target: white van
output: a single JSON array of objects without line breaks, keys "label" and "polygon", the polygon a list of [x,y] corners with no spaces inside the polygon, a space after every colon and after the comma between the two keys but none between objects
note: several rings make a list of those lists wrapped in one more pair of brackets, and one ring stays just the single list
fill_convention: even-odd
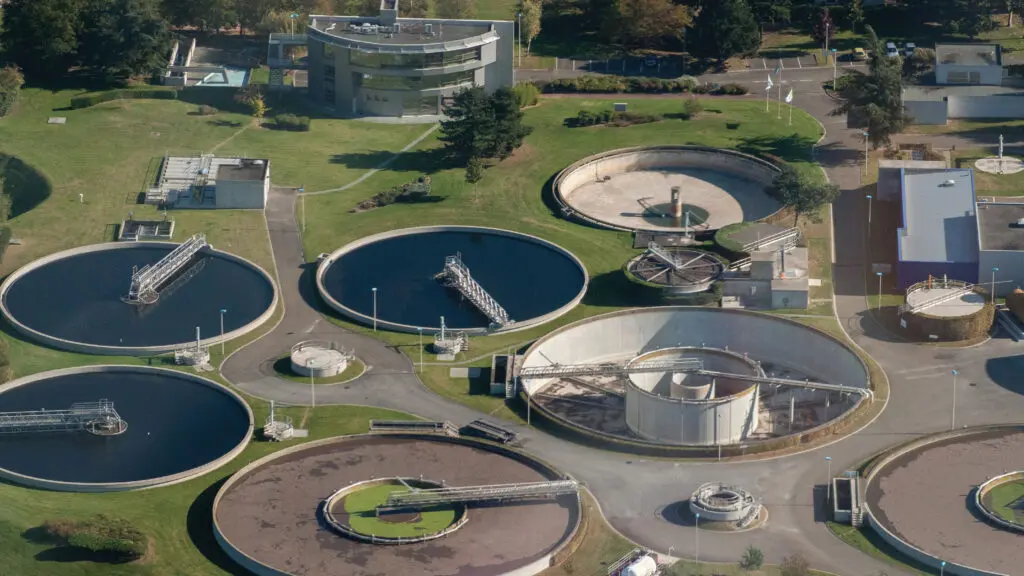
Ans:
[{"label": "white van", "polygon": [[894,57],[898,57],[900,54],[895,43],[889,41],[886,45],[886,52],[887,56],[891,58]]},{"label": "white van", "polygon": [[904,55],[908,58],[912,57],[916,49],[916,44],[907,42],[904,46]]}]

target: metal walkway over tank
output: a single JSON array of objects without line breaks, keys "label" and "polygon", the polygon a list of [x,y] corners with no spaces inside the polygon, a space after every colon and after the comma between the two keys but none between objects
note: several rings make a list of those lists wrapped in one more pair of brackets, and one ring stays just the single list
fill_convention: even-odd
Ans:
[{"label": "metal walkway over tank", "polygon": [[134,304],[153,304],[159,297],[159,288],[176,273],[186,266],[197,253],[208,245],[204,234],[200,233],[193,236],[185,242],[181,244],[155,264],[133,269],[129,292],[123,301]]},{"label": "metal walkway over tank", "polygon": [[713,265],[706,262],[700,263],[698,262],[704,259],[706,255],[702,253],[695,257],[685,262],[678,261],[673,254],[669,252],[655,242],[651,241],[648,245],[648,252],[657,259],[678,272],[688,269],[692,265],[697,264],[697,267],[705,267]]},{"label": "metal walkway over tank", "polygon": [[[899,314],[909,313],[915,314],[927,309],[944,303],[962,298],[965,295],[973,292],[975,285],[970,283],[955,281],[941,281],[936,280],[935,287],[951,290],[949,292],[930,298],[914,305],[906,304],[898,306]],[[909,294],[913,289],[919,287],[916,285],[910,287],[907,292]]]},{"label": "metal walkway over tank", "polygon": [[472,277],[468,268],[461,260],[461,254],[445,257],[444,270],[436,276],[448,287],[455,288],[489,319],[492,324],[500,328],[513,323],[505,309]]},{"label": "metal walkway over tank", "polygon": [[504,502],[543,499],[553,499],[562,495],[578,493],[578,483],[573,480],[561,480],[544,482],[457,487],[417,490],[406,492],[394,492],[389,495],[385,503],[377,508],[378,513],[418,509],[439,505],[455,503]]},{"label": "metal walkway over tank", "polygon": [[124,422],[114,407],[114,403],[106,399],[102,399],[97,402],[76,403],[66,410],[44,410],[9,412],[0,413],[0,433],[19,433],[86,430],[93,426],[107,424],[117,429],[124,428]]}]

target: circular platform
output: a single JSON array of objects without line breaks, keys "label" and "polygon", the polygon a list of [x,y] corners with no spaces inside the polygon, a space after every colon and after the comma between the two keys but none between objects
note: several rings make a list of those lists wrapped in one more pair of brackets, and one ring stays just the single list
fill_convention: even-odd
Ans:
[{"label": "circular platform", "polygon": [[348,365],[350,356],[339,350],[331,342],[317,341],[307,341],[296,344],[292,349],[290,355],[291,369],[296,375],[323,378],[332,377],[344,372]]},{"label": "circular platform", "polygon": [[[782,206],[763,192],[781,171],[771,163],[749,155],[730,150],[693,146],[655,146],[613,150],[587,157],[569,166],[556,177],[553,186],[556,199],[567,213],[608,228],[636,231],[680,232],[686,230],[686,212],[690,213],[689,225],[697,230],[714,230],[736,222],[759,220],[778,211]],[[679,187],[684,217],[674,217],[671,204],[671,189]]]},{"label": "circular platform", "polygon": [[95,434],[80,430],[23,432],[14,434],[0,434],[0,477],[28,486],[67,491],[92,492],[126,490],[162,485],[185,480],[223,465],[244,449],[253,431],[253,413],[239,396],[214,382],[191,374],[167,369],[136,366],[93,366],[47,372],[19,379],[0,387],[0,412],[69,410],[73,404],[109,400],[128,427],[118,435]]},{"label": "circular platform", "polygon": [[206,248],[193,261],[165,283],[155,305],[133,305],[122,301],[130,286],[133,268],[154,264],[179,245],[154,241],[92,245],[60,252],[32,262],[10,275],[0,288],[0,311],[15,328],[29,337],[54,347],[80,352],[117,355],[145,355],[171,351],[195,341],[197,325],[206,344],[221,341],[221,309],[228,310],[223,315],[224,340],[235,338],[256,328],[272,315],[278,297],[272,278],[255,264],[231,254]]},{"label": "circular platform", "polygon": [[[643,285],[660,289],[667,294],[690,294],[708,290],[722,275],[727,265],[715,254],[695,249],[670,247],[659,247],[658,253],[648,250],[632,258],[626,265],[627,277]],[[674,264],[667,262],[660,254],[665,255],[674,260]]]},{"label": "circular platform", "polygon": [[1024,461],[1024,431],[1019,426],[959,431],[924,439],[886,457],[869,476],[865,499],[872,517],[871,524],[883,539],[914,548],[936,568],[941,560],[948,562],[947,573],[967,573],[959,568],[967,566],[975,574],[1016,574],[1024,564],[1024,548],[1021,544],[1021,535],[980,520],[984,517],[973,506],[974,489],[989,479],[1002,474],[1014,463]]},{"label": "circular platform", "polygon": [[1005,156],[1003,158],[995,157],[989,157],[980,159],[975,162],[975,167],[982,172],[999,175],[1007,175],[1016,174],[1024,171],[1024,162],[1017,158]]},{"label": "circular platform", "polygon": [[453,288],[445,287],[436,276],[444,269],[446,256],[459,255],[475,281],[503,307],[514,322],[499,331],[524,329],[553,319],[567,312],[583,299],[588,280],[584,266],[575,256],[557,245],[529,235],[490,228],[455,226],[435,226],[398,230],[370,236],[344,246],[322,261],[316,274],[319,293],[331,308],[350,319],[372,326],[374,322],[374,291],[376,287],[376,325],[380,328],[408,332],[439,330],[442,316],[448,328],[476,333],[490,333],[488,318]]},{"label": "circular platform", "polygon": [[222,486],[214,502],[213,519],[218,541],[233,560],[256,574],[302,574],[307,576],[400,574],[435,575],[468,574],[483,576],[510,574],[534,574],[548,567],[551,556],[565,545],[578,528],[580,511],[577,496],[562,497],[556,501],[513,505],[469,506],[467,526],[437,540],[397,546],[381,546],[326,532],[317,518],[325,496],[343,486],[371,478],[394,477],[430,478],[451,487],[541,481],[562,478],[559,473],[530,458],[499,447],[466,440],[423,437],[365,435],[329,439],[287,449],[257,461],[239,471]]},{"label": "circular platform", "polygon": [[417,478],[384,478],[354,483],[340,489],[325,500],[323,514],[328,525],[338,533],[356,540],[373,544],[411,544],[443,537],[460,528],[468,521],[467,506],[460,504],[441,505],[419,510],[378,511],[378,508],[386,503],[390,495],[397,493],[408,493],[412,490],[445,488],[441,483]]},{"label": "circular platform", "polygon": [[[985,296],[976,292],[969,292],[956,298],[926,308],[923,313],[929,316],[945,318],[951,318],[967,316],[981,311],[986,302]],[[914,307],[933,300],[950,296],[959,290],[956,288],[925,288],[907,292],[906,301],[908,306]]]},{"label": "circular platform", "polygon": [[[537,340],[524,354],[520,370],[543,369],[553,365],[586,365],[700,361],[700,371],[652,364],[649,371],[631,373],[626,377],[616,373],[523,379],[523,391],[534,408],[534,418],[540,416],[585,440],[599,438],[602,445],[645,454],[700,456],[715,456],[720,445],[726,455],[750,454],[792,445],[794,434],[804,443],[834,435],[845,417],[870,400],[868,370],[859,356],[843,343],[825,333],[790,320],[754,312],[694,307],[658,307],[620,311],[593,317],[562,327]],[[846,386],[851,392],[800,387],[803,381]],[[787,384],[753,386],[749,379],[763,376],[791,382]]]}]

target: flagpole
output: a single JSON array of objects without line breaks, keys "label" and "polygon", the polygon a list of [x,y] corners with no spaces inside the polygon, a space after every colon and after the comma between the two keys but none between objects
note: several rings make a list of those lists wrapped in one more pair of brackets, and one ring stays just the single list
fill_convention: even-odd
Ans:
[{"label": "flagpole", "polygon": [[789,110],[789,126],[792,126],[793,106],[791,102],[789,105],[790,109]]},{"label": "flagpole", "polygon": [[779,101],[778,106],[777,119],[781,121],[781,112],[782,96],[781,92],[782,88],[781,73],[780,76],[778,94]]}]

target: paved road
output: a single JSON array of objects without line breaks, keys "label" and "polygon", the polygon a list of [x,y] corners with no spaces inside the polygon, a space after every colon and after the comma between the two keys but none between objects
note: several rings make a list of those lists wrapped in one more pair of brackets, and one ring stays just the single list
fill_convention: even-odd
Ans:
[{"label": "paved road", "polygon": [[[834,472],[851,466],[872,453],[913,436],[950,427],[949,369],[960,369],[956,422],[967,425],[1018,420],[1024,405],[1024,386],[1013,383],[1012,375],[1019,371],[1024,346],[1002,341],[967,350],[926,347],[894,342],[865,315],[864,193],[859,190],[858,153],[862,145],[857,133],[845,129],[843,120],[826,116],[833,104],[819,87],[831,70],[787,71],[786,78],[794,87],[796,103],[823,121],[828,133],[818,150],[819,161],[844,192],[834,207],[837,244],[835,274],[837,316],[858,343],[881,363],[892,381],[892,397],[884,414],[865,431],[824,448],[770,461],[731,463],[684,463],[646,459],[581,447],[529,428],[513,426],[522,436],[525,448],[589,484],[611,525],[642,545],[679,556],[693,557],[696,551],[694,527],[675,525],[661,515],[664,508],[684,502],[698,484],[715,479],[737,484],[761,494],[772,516],[765,528],[741,534],[700,533],[700,559],[733,562],[749,544],[762,548],[769,562],[777,562],[791,552],[801,551],[815,567],[848,576],[872,576],[883,570],[892,576],[900,572],[841,543],[825,529],[818,503],[826,475],[825,454],[833,458]],[[260,366],[302,339],[325,338],[355,349],[371,368],[352,384],[317,388],[317,403],[356,403],[404,410],[432,419],[446,419],[463,424],[481,414],[433,394],[420,383],[407,356],[371,338],[350,333],[321,318],[313,293],[312,267],[306,265],[294,215],[294,194],[275,188],[268,203],[267,215],[286,316],[268,335],[232,355],[222,366],[223,375],[248,394],[294,404],[308,404],[309,386],[277,379],[262,372]],[[762,83],[761,72],[728,74],[728,82]],[[723,81],[717,76],[708,76],[707,81]]]}]

